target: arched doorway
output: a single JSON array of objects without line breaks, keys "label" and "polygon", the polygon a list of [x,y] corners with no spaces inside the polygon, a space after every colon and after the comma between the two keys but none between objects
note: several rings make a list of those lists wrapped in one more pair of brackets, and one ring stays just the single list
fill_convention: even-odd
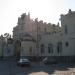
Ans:
[{"label": "arched doorway", "polygon": [[18,60],[20,58],[20,54],[21,46],[21,41],[20,40],[16,40],[14,44],[14,55]]}]

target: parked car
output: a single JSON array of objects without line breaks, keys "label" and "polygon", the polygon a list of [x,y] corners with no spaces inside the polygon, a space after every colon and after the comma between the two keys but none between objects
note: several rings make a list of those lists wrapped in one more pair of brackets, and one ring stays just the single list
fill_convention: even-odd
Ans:
[{"label": "parked car", "polygon": [[46,57],[43,59],[43,63],[46,64],[56,64],[57,62],[54,58],[50,58]]},{"label": "parked car", "polygon": [[18,66],[30,66],[31,64],[31,62],[27,59],[21,58],[23,59],[20,59],[17,63]]}]

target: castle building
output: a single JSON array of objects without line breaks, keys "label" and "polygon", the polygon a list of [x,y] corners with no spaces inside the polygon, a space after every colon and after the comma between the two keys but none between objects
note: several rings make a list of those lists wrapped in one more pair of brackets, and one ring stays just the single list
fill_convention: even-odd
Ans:
[{"label": "castle building", "polygon": [[21,16],[21,17],[18,18],[18,22],[16,27],[13,28],[13,37],[15,40],[18,39],[22,39],[23,38],[25,34],[29,34],[33,36],[35,40],[37,37],[36,38],[37,34],[37,30],[38,32],[38,34],[41,35],[45,33],[55,33],[61,31],[61,28],[57,25],[56,25],[49,23],[43,22],[41,19],[39,22],[37,18],[34,20],[30,18],[30,13],[28,13],[28,15],[25,13],[24,12]]},{"label": "castle building", "polygon": [[18,22],[16,27],[13,28],[13,36],[14,40],[20,40],[21,44],[21,48],[20,52],[21,50],[20,56],[25,56],[25,57],[29,56],[32,57],[30,56],[46,57],[51,57],[56,60],[62,62],[74,61],[75,53],[75,12],[70,9],[68,13],[64,15],[62,14],[60,19],[61,23],[61,27],[60,27],[58,22],[58,25],[53,24],[44,22],[41,20],[42,21],[38,21],[38,19],[33,20],[33,19],[30,18],[30,14],[26,15],[26,13],[22,14],[21,17],[18,18]]}]

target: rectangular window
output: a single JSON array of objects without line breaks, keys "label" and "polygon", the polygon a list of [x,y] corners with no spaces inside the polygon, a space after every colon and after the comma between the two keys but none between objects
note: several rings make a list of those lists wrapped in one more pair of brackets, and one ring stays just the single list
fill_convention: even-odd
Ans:
[{"label": "rectangular window", "polygon": [[48,53],[53,53],[53,45],[52,44],[48,44]]},{"label": "rectangular window", "polygon": [[62,42],[58,42],[57,48],[57,52],[60,53],[62,52]]},{"label": "rectangular window", "polygon": [[41,53],[42,55],[45,51],[44,44],[42,44],[41,47]]},{"label": "rectangular window", "polygon": [[66,24],[64,30],[65,28],[65,34],[67,34],[68,33],[67,26]]}]

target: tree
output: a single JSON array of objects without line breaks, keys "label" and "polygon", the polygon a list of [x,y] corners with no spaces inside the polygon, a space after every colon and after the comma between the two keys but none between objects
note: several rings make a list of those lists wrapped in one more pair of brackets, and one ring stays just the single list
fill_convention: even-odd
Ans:
[{"label": "tree", "polygon": [[4,33],[6,34],[2,35],[6,38],[10,38],[12,36],[8,33]]}]

